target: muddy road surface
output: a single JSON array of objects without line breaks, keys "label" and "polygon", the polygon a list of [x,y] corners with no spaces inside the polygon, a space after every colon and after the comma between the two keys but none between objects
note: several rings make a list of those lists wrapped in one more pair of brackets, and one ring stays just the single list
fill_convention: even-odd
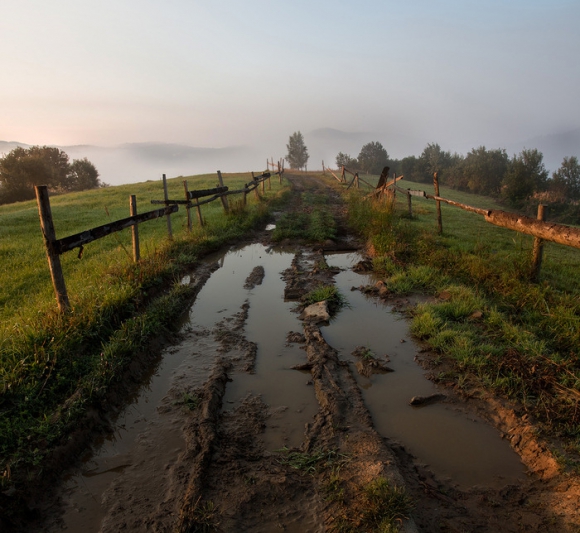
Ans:
[{"label": "muddy road surface", "polygon": [[[428,379],[434,357],[411,338],[403,313],[416,299],[389,299],[365,264],[365,249],[345,229],[340,195],[325,183],[305,176],[290,176],[296,196],[289,209],[302,210],[301,193],[323,194],[338,223],[338,239],[314,246],[289,241],[273,245],[266,230],[250,243],[242,243],[207,258],[201,266],[180,281],[200,288],[195,301],[184,315],[179,334],[162,351],[159,361],[121,411],[108,413],[110,431],[94,438],[92,447],[49,496],[37,503],[38,520],[28,526],[28,531],[94,533],[99,532],[353,532],[382,531],[461,532],[580,531],[578,481],[560,474],[557,464],[528,421],[520,419],[511,405],[481,393],[469,399],[452,389],[440,387]],[[330,319],[301,305],[300,297],[321,284],[337,286],[348,303]]]}]

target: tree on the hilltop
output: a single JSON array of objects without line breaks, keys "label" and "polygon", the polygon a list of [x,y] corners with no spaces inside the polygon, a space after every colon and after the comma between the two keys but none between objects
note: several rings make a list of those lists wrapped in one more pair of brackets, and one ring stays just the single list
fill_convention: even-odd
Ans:
[{"label": "tree on the hilltop", "polygon": [[548,172],[545,168],[543,161],[543,154],[536,149],[525,149],[518,155],[513,157],[502,182],[501,195],[508,203],[514,207],[521,208],[525,203],[534,193],[542,191],[546,189],[548,176]]},{"label": "tree on the hilltop", "polygon": [[375,174],[380,174],[383,168],[388,165],[388,154],[386,150],[380,142],[371,142],[366,144],[362,147],[358,157],[358,167],[368,173]]},{"label": "tree on the hilltop", "polygon": [[576,156],[564,157],[561,167],[557,171],[553,173],[551,182],[549,183],[549,187],[560,199],[565,200],[565,199],[574,201],[580,199],[580,165]]},{"label": "tree on the hilltop", "polygon": [[84,158],[79,160],[73,160],[73,162],[70,166],[68,185],[69,190],[74,191],[79,191],[89,189],[97,188],[102,186],[97,169],[87,158]]},{"label": "tree on the hilltop", "polygon": [[350,155],[339,152],[336,158],[336,163],[339,168],[343,166],[352,170],[358,168],[358,163],[356,159],[351,157]]},{"label": "tree on the hilltop", "polygon": [[307,147],[305,145],[303,136],[301,132],[297,131],[290,136],[287,146],[288,153],[285,158],[289,163],[291,168],[298,169],[305,167],[309,158]]},{"label": "tree on the hilltop", "polygon": [[17,147],[0,159],[0,203],[8,203],[35,198],[34,186],[45,185],[52,191],[63,192],[99,186],[97,182],[94,186],[87,164],[83,160],[74,166],[70,165],[68,155],[58,148],[45,146],[33,146],[27,149]]}]

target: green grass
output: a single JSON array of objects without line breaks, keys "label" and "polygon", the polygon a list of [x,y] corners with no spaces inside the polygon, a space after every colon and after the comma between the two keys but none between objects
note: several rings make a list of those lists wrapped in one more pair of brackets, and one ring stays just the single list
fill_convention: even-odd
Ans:
[{"label": "green grass", "polygon": [[[0,336],[0,436],[0,486],[28,483],[41,473],[44,459],[76,427],[88,408],[102,401],[110,387],[120,379],[129,362],[154,337],[173,327],[190,300],[192,289],[179,283],[180,276],[205,254],[265,223],[268,216],[267,202],[280,196],[285,189],[275,180],[261,201],[248,194],[248,207],[243,211],[239,205],[226,216],[219,200],[201,208],[207,225],[201,229],[194,221],[194,231],[187,233],[185,208],[172,217],[174,240],[168,240],[165,219],[144,223],[139,226],[142,260],[136,264],[132,262],[130,229],[88,244],[80,261],[72,251],[62,256],[63,268],[72,308],[65,316],[57,312],[41,236],[35,202],[26,202],[0,207],[0,248],[3,260],[0,276],[0,299],[3,303]],[[128,195],[137,193],[138,213],[155,208],[148,201],[163,197],[161,180],[53,197],[51,203],[57,238],[128,216]],[[209,175],[188,178],[189,190],[215,187],[218,178]],[[251,179],[248,174],[226,175],[223,180],[231,188],[238,188]],[[183,195],[182,178],[169,179],[169,197],[180,199]],[[237,199],[229,196],[230,204]]]},{"label": "green grass", "polygon": [[318,302],[327,301],[329,312],[332,315],[336,314],[341,308],[347,305],[347,300],[341,292],[333,285],[322,285],[310,291],[302,297],[302,300],[305,305],[311,305]]},{"label": "green grass", "polygon": [[[577,449],[580,444],[580,414],[576,408],[580,395],[580,250],[546,242],[540,283],[530,283],[530,267],[533,238],[486,223],[482,216],[442,204],[443,236],[436,235],[435,201],[413,197],[414,217],[408,218],[406,197],[399,194],[394,205],[363,200],[360,193],[350,194],[350,215],[352,225],[365,237],[374,256],[373,263],[375,271],[381,274],[389,291],[395,294],[426,293],[441,298],[417,307],[413,314],[412,332],[454,364],[455,371],[441,379],[452,379],[463,386],[472,381],[519,402],[525,410],[541,421],[548,434],[562,436]],[[442,187],[441,195],[466,204],[493,209],[502,209],[493,200]],[[429,191],[429,185],[404,182],[400,186]]]},{"label": "green grass", "polygon": [[301,194],[301,211],[288,213],[281,216],[277,223],[272,235],[272,239],[277,242],[287,239],[301,239],[310,242],[322,242],[328,239],[333,239],[336,235],[336,227],[334,219],[331,212],[325,207],[326,203],[326,198],[322,195],[307,191]]}]

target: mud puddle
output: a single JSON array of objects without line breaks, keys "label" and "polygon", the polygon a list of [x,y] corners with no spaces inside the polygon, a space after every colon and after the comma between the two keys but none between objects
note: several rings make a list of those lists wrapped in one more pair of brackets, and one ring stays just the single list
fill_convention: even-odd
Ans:
[{"label": "mud puddle", "polygon": [[[335,284],[347,298],[351,308],[343,309],[330,325],[321,329],[325,340],[340,352],[342,358],[351,364],[376,428],[381,435],[399,442],[421,463],[425,463],[437,475],[465,488],[476,485],[494,487],[517,483],[525,478],[525,468],[517,455],[495,429],[476,416],[466,414],[449,403],[438,403],[416,407],[410,406],[410,400],[415,396],[427,397],[444,392],[424,376],[425,372],[414,359],[420,349],[409,335],[407,322],[395,313],[390,306],[350,289],[375,282],[370,275],[354,273],[350,268],[361,259],[357,254],[327,255],[328,265],[347,269],[335,276]],[[361,345],[395,372],[367,376],[359,375],[355,368],[358,358],[350,354]]]},{"label": "mud puddle", "polygon": [[[183,323],[180,343],[163,351],[160,364],[146,379],[144,385],[112,424],[111,434],[95,443],[78,472],[65,481],[61,496],[62,510],[45,525],[44,531],[116,531],[122,525],[130,531],[148,525],[135,515],[149,516],[152,524],[170,524],[180,488],[173,486],[180,460],[187,449],[183,431],[188,417],[183,414],[194,391],[205,383],[218,359],[236,361],[224,401],[224,411],[234,409],[247,395],[260,396],[269,409],[263,438],[267,449],[273,450],[286,446],[298,446],[303,438],[305,424],[316,414],[317,406],[312,387],[307,386],[308,376],[289,368],[305,361],[305,353],[294,345],[286,344],[286,336],[292,329],[299,330],[300,325],[291,309],[295,304],[283,302],[284,284],[279,275],[292,263],[293,254],[255,244],[208,257],[207,264],[217,262],[219,267],[205,283]],[[252,284],[249,275],[260,264],[264,271]],[[255,344],[254,360],[247,362],[247,348]],[[181,283],[196,283],[194,277],[186,276]]]}]

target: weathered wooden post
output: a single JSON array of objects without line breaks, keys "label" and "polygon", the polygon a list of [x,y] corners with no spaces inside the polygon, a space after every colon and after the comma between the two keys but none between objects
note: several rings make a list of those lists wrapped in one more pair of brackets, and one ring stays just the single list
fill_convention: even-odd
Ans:
[{"label": "weathered wooden post", "polygon": [[279,183],[282,184],[282,178],[281,165],[280,160],[278,163],[278,167]]},{"label": "weathered wooden post", "polygon": [[345,172],[345,167],[346,166],[342,165],[341,177],[341,181],[345,183],[346,183]]},{"label": "weathered wooden post", "polygon": [[187,221],[187,228],[188,232],[191,232],[192,228],[191,211],[190,213],[191,205],[191,204],[189,196],[188,185],[187,180],[183,180],[183,184],[184,188],[186,205]]},{"label": "weathered wooden post", "polygon": [[56,236],[52,216],[47,186],[35,186],[35,190],[39,214],[41,229],[44,240],[49,268],[58,306],[60,312],[64,313],[70,309],[70,303],[68,297],[63,273],[59,255],[55,249]]},{"label": "weathered wooden post", "polygon": [[[227,196],[220,196],[220,199],[222,203],[224,210],[226,214],[229,212],[229,205],[228,201]],[[219,186],[223,188],[224,184],[222,176],[221,171],[217,171],[218,176]]]},{"label": "weathered wooden post", "polygon": [[412,196],[410,193],[410,189],[408,189],[407,195],[408,209],[408,213],[410,218],[412,218]]},{"label": "weathered wooden post", "polygon": [[[163,182],[165,206],[166,204],[167,207],[169,198],[168,194],[167,181],[166,176],[164,173],[162,176]],[[172,234],[172,230],[170,214],[166,215],[168,234],[168,236],[171,240],[173,238]]]},{"label": "weathered wooden post", "polygon": [[[138,225],[136,222],[132,227],[132,242],[133,258],[134,262],[138,262],[140,259],[140,251],[138,229]],[[137,216],[137,210],[136,195],[130,195],[130,216]]]},{"label": "weathered wooden post", "polygon": [[[441,235],[442,233],[442,224],[441,203],[439,200],[436,200],[437,219],[438,229],[438,234]],[[434,184],[435,196],[439,197],[440,195],[439,191],[438,172],[434,172],[433,179],[434,177]]]},{"label": "weathered wooden post", "polygon": [[255,175],[253,171],[251,172],[252,178],[252,183],[253,181],[255,195],[257,200],[259,200],[260,196],[259,197],[258,185],[259,184],[255,183]]},{"label": "weathered wooden post", "polygon": [[[532,265],[531,276],[531,280],[535,282],[539,280],[540,273],[543,255],[544,241],[538,237],[534,237],[533,252]],[[545,221],[545,206],[542,204],[538,204],[537,220],[541,221]]]},{"label": "weathered wooden post", "polygon": [[358,173],[355,173],[355,178],[354,176],[355,181],[355,185],[358,190],[360,187],[359,178]]}]

